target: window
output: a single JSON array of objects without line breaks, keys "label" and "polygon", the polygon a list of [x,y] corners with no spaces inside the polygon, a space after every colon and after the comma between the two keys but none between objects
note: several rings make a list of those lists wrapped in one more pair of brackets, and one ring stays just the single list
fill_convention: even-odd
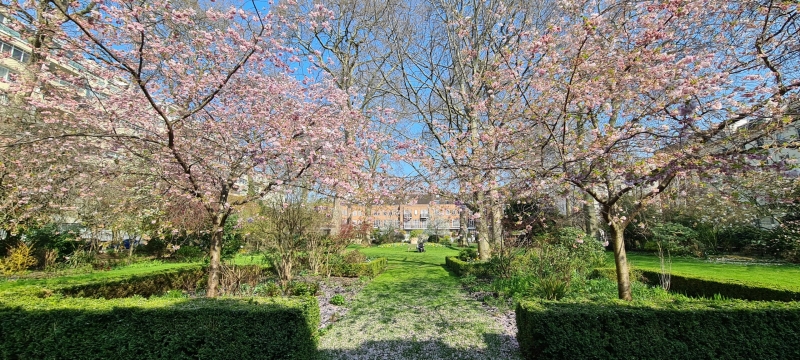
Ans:
[{"label": "window", "polygon": [[11,78],[12,71],[6,67],[0,66],[0,80],[4,81],[5,82],[9,82],[11,81],[10,76]]},{"label": "window", "polygon": [[0,51],[3,55],[10,56],[11,58],[20,62],[28,62],[30,59],[30,54],[23,50],[6,42],[0,41]]}]

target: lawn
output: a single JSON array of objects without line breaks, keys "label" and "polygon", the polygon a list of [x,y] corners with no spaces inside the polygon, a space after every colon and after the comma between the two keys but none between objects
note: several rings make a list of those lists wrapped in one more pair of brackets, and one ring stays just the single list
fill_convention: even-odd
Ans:
[{"label": "lawn", "polygon": [[124,279],[132,276],[171,270],[175,270],[199,265],[201,263],[167,263],[159,261],[149,261],[105,271],[97,270],[91,272],[40,279],[16,279],[10,278],[0,280],[0,292],[11,290],[18,287],[37,286],[48,288],[53,287],[60,287],[72,285],[83,284],[91,282]]},{"label": "lawn", "polygon": [[[683,257],[672,257],[672,273],[689,277],[693,276],[711,280],[732,280],[754,285],[800,291],[800,266],[788,264],[743,264],[714,262],[707,260]],[[658,256],[641,253],[629,253],[628,258],[633,268],[656,271],[660,270],[660,262]],[[607,255],[609,259],[608,263],[613,266],[613,255],[610,251]]]},{"label": "lawn", "polygon": [[348,314],[330,327],[320,341],[321,358],[334,359],[365,358],[420,359],[518,359],[515,335],[507,333],[495,318],[489,315],[479,302],[467,297],[461,288],[458,280],[443,268],[445,256],[457,255],[458,251],[445,247],[426,246],[426,252],[422,253],[407,251],[408,246],[359,248],[359,251],[372,258],[384,257],[389,260],[387,271],[372,280],[353,301]]}]

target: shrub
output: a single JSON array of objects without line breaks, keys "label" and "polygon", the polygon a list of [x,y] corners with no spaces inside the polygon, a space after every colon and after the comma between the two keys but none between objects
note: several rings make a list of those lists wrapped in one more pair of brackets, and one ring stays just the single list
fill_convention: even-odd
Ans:
[{"label": "shrub", "polygon": [[318,283],[314,282],[297,281],[293,281],[288,284],[285,294],[291,296],[315,296],[319,291],[319,287]]},{"label": "shrub", "polygon": [[456,257],[446,257],[444,266],[458,276],[471,275],[478,277],[490,277],[488,266],[486,262],[473,261],[469,262],[463,261]]},{"label": "shrub", "polygon": [[383,229],[385,230],[378,229],[374,229],[371,235],[372,240],[375,244],[379,245],[391,243],[395,240],[396,236],[395,231],[391,229]]},{"label": "shrub", "polygon": [[516,270],[515,265],[516,252],[513,249],[506,247],[495,253],[487,262],[487,269],[493,277],[504,278],[510,278]]},{"label": "shrub", "polygon": [[16,274],[25,271],[32,266],[36,265],[38,261],[33,255],[33,248],[25,243],[21,242],[14,246],[10,249],[6,258],[0,260],[0,272],[6,275]]},{"label": "shrub", "polygon": [[163,240],[159,238],[154,238],[149,240],[146,244],[141,247],[140,252],[147,255],[154,256],[158,258],[162,257],[167,251],[167,243]]},{"label": "shrub", "polygon": [[0,352],[3,358],[20,359],[78,359],[311,359],[317,356],[316,343],[320,318],[316,299],[312,297],[292,298],[258,298],[248,301],[229,299],[172,299],[162,298],[146,300],[140,298],[109,300],[81,299],[40,299],[27,298],[5,299],[0,307]]},{"label": "shrub", "polygon": [[751,225],[741,225],[739,226],[726,227],[716,232],[717,243],[722,249],[728,252],[735,251],[741,251],[753,245],[761,242],[764,238],[768,236],[768,231],[759,228]]},{"label": "shrub", "polygon": [[[44,226],[32,229],[25,233],[26,240],[32,247],[41,251],[41,257],[43,258],[48,250],[55,252],[56,260],[64,259],[63,257],[68,256],[81,247],[82,242],[76,239],[77,229],[73,229],[64,231],[59,230],[58,225],[54,224],[49,224]],[[43,261],[41,262],[45,265],[49,265]]]},{"label": "shrub", "polygon": [[354,251],[347,252],[344,256],[344,262],[348,264],[354,264],[363,263],[367,261],[367,257],[364,254],[357,250],[352,250]]},{"label": "shrub", "polygon": [[746,358],[761,359],[792,359],[800,357],[800,350],[793,341],[785,341],[800,336],[800,303],[720,301],[641,302],[631,303],[615,300],[595,302],[563,300],[559,302],[539,301],[521,301],[516,308],[517,338],[524,359],[686,359],[709,358],[732,359]]},{"label": "shrub", "polygon": [[345,300],[344,296],[340,294],[335,294],[337,295],[332,296],[329,302],[330,302],[330,304],[338,306],[342,306],[345,305]]},{"label": "shrub", "polygon": [[558,300],[564,297],[568,293],[569,283],[558,277],[552,277],[550,278],[545,278],[537,279],[534,283],[534,295],[547,300]]},{"label": "shrub", "polygon": [[197,246],[185,245],[176,250],[173,254],[174,258],[180,261],[194,262],[203,260],[207,254],[204,250]]},{"label": "shrub", "polygon": [[84,284],[67,286],[57,290],[67,296],[111,299],[128,297],[136,295],[147,297],[162,294],[174,289],[194,291],[197,283],[205,276],[205,269],[199,266],[175,270],[171,270],[111,280],[97,281]]},{"label": "shrub", "polygon": [[770,232],[768,237],[764,240],[764,249],[766,253],[776,258],[784,259],[795,263],[800,262],[800,220],[792,219],[781,224]]},{"label": "shrub", "polygon": [[80,268],[85,266],[90,265],[94,267],[97,262],[97,256],[94,252],[85,250],[79,250],[74,251],[70,256],[65,257],[65,265],[71,268]]},{"label": "shrub", "polygon": [[[532,290],[534,286],[536,279],[529,275],[518,274],[507,278],[497,278],[492,283],[492,291],[506,297],[515,298],[526,297],[532,295]],[[465,283],[465,287],[469,284]]]},{"label": "shrub", "polygon": [[386,258],[378,258],[367,262],[357,263],[349,263],[342,261],[332,263],[331,268],[331,276],[350,277],[374,277],[385,271],[386,267],[388,263]]},{"label": "shrub", "polygon": [[668,222],[656,224],[652,229],[652,236],[653,240],[645,243],[644,250],[651,251],[657,251],[659,243],[662,249],[667,251],[672,255],[680,255],[704,256],[704,250],[699,240],[697,232],[683,225],[675,223]]},{"label": "shrub", "polygon": [[271,297],[280,295],[282,293],[281,289],[279,285],[273,281],[257,284],[253,289],[253,296],[262,296]]},{"label": "shrub", "polygon": [[478,254],[477,249],[472,247],[467,247],[469,248],[464,248],[459,251],[458,259],[459,259],[466,262],[474,261],[478,259]]}]

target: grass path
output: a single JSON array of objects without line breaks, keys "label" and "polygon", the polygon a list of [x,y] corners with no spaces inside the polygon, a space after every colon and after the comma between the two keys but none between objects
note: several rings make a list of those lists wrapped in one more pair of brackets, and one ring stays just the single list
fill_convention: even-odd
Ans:
[{"label": "grass path", "polygon": [[371,281],[349,306],[350,310],[346,316],[332,325],[321,339],[319,346],[322,359],[519,359],[515,334],[507,334],[499,322],[485,311],[479,302],[468,298],[461,289],[457,278],[451,275],[442,267],[445,256],[456,255],[455,249],[427,247],[425,253],[409,252],[405,246],[388,248],[367,248],[359,250],[371,257],[383,256],[390,260],[387,271]]}]

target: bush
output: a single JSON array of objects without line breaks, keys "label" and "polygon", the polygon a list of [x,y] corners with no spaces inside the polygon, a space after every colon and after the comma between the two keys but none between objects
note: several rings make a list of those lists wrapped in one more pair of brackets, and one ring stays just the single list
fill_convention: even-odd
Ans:
[{"label": "bush", "polygon": [[469,248],[464,248],[459,251],[458,259],[463,260],[461,261],[469,262],[474,261],[478,259],[478,254],[477,249],[472,247],[467,247]]},{"label": "bush", "polygon": [[367,257],[364,254],[357,250],[352,250],[354,251],[347,252],[344,256],[344,262],[348,264],[356,264],[363,263],[367,261]]},{"label": "bush", "polygon": [[207,254],[204,250],[196,246],[184,245],[177,250],[173,253],[173,257],[177,260],[181,261],[192,262],[202,261]]},{"label": "bush", "polygon": [[516,262],[517,251],[511,248],[505,247],[494,254],[487,262],[487,269],[493,277],[500,278],[509,278],[517,271]]},{"label": "bush", "polygon": [[288,284],[285,294],[289,296],[315,296],[319,291],[319,287],[318,283],[314,282],[297,281],[293,281]]},{"label": "bush", "polygon": [[424,233],[424,231],[420,229],[415,229],[410,232],[410,237],[414,238],[414,237],[419,239],[420,238],[421,238]]},{"label": "bush", "polygon": [[293,298],[258,298],[248,301],[229,299],[172,299],[162,298],[146,300],[140,298],[111,300],[77,299],[40,299],[26,298],[4,299],[0,309],[0,352],[3,358],[16,359],[224,359],[311,359],[317,356],[316,342],[320,316],[316,299],[312,297]]},{"label": "bush", "polygon": [[668,222],[656,224],[652,229],[653,240],[645,243],[644,250],[651,251],[658,251],[658,244],[660,244],[662,249],[672,255],[680,256],[685,255],[700,256],[704,256],[704,250],[699,240],[698,234],[692,229],[680,224]]},{"label": "bush", "polygon": [[374,277],[385,271],[388,263],[386,258],[378,258],[367,262],[355,263],[348,263],[342,260],[340,261],[335,261],[331,263],[330,273],[332,276],[347,277],[360,277],[364,276],[369,277]]},{"label": "bush", "polygon": [[391,243],[395,240],[396,234],[394,230],[390,229],[383,229],[385,230],[378,229],[374,229],[371,236],[373,243],[379,245]]},{"label": "bush", "polygon": [[766,253],[776,258],[784,259],[788,261],[797,263],[800,262],[800,220],[792,219],[781,224],[770,232],[768,237],[764,241],[764,249]]},{"label": "bush", "polygon": [[38,261],[33,255],[33,248],[22,242],[21,242],[14,246],[10,249],[6,258],[0,258],[0,273],[7,275],[16,274],[25,271],[32,266],[36,265]]},{"label": "bush", "polygon": [[759,244],[768,234],[768,232],[755,226],[749,225],[727,227],[718,231],[716,235],[717,244],[725,251],[730,252],[743,250],[755,244]]},{"label": "bush", "polygon": [[329,302],[330,302],[330,304],[338,306],[342,306],[345,305],[345,300],[344,296],[340,294],[335,294],[337,295],[332,296]]},{"label": "bush", "polygon": [[145,245],[141,246],[140,252],[146,255],[154,256],[158,258],[162,257],[167,251],[167,243],[163,239],[157,238],[153,238],[148,241]]},{"label": "bush", "polygon": [[475,261],[469,262],[463,261],[456,257],[446,257],[444,266],[458,276],[471,275],[478,277],[490,277],[489,269],[487,263]]},{"label": "bush", "polygon": [[727,301],[683,301],[679,302],[629,303],[621,301],[588,302],[584,301],[521,301],[516,308],[517,338],[524,359],[689,359],[708,358],[731,359],[749,358],[754,359],[800,359],[800,350],[794,341],[785,341],[800,336],[800,303],[790,303]]},{"label": "bush", "polygon": [[97,256],[94,252],[85,250],[76,250],[69,256],[65,257],[65,265],[71,268],[80,268],[89,265],[93,267],[97,264]]},{"label": "bush", "polygon": [[44,226],[32,229],[25,233],[26,241],[33,247],[41,251],[43,256],[47,250],[55,251],[56,260],[60,260],[77,250],[82,246],[82,241],[76,239],[77,229],[61,231],[56,224],[49,224]]},{"label": "bush", "polygon": [[92,282],[86,284],[74,285],[61,288],[56,290],[67,296],[111,299],[128,297],[136,295],[147,297],[162,294],[174,289],[180,289],[190,291],[194,291],[197,284],[205,275],[205,269],[199,266],[174,270],[170,270],[118,279]]},{"label": "bush", "polygon": [[279,285],[273,281],[262,283],[256,285],[253,290],[253,296],[260,296],[271,297],[280,295],[283,293]]},{"label": "bush", "polygon": [[552,277],[550,278],[545,278],[537,279],[534,283],[534,295],[540,298],[548,300],[558,300],[564,297],[568,293],[569,283],[558,277]]},{"label": "bush", "polygon": [[497,278],[492,283],[492,291],[505,297],[514,298],[526,297],[530,296],[535,285],[536,279],[529,275],[518,274],[507,278]]}]

